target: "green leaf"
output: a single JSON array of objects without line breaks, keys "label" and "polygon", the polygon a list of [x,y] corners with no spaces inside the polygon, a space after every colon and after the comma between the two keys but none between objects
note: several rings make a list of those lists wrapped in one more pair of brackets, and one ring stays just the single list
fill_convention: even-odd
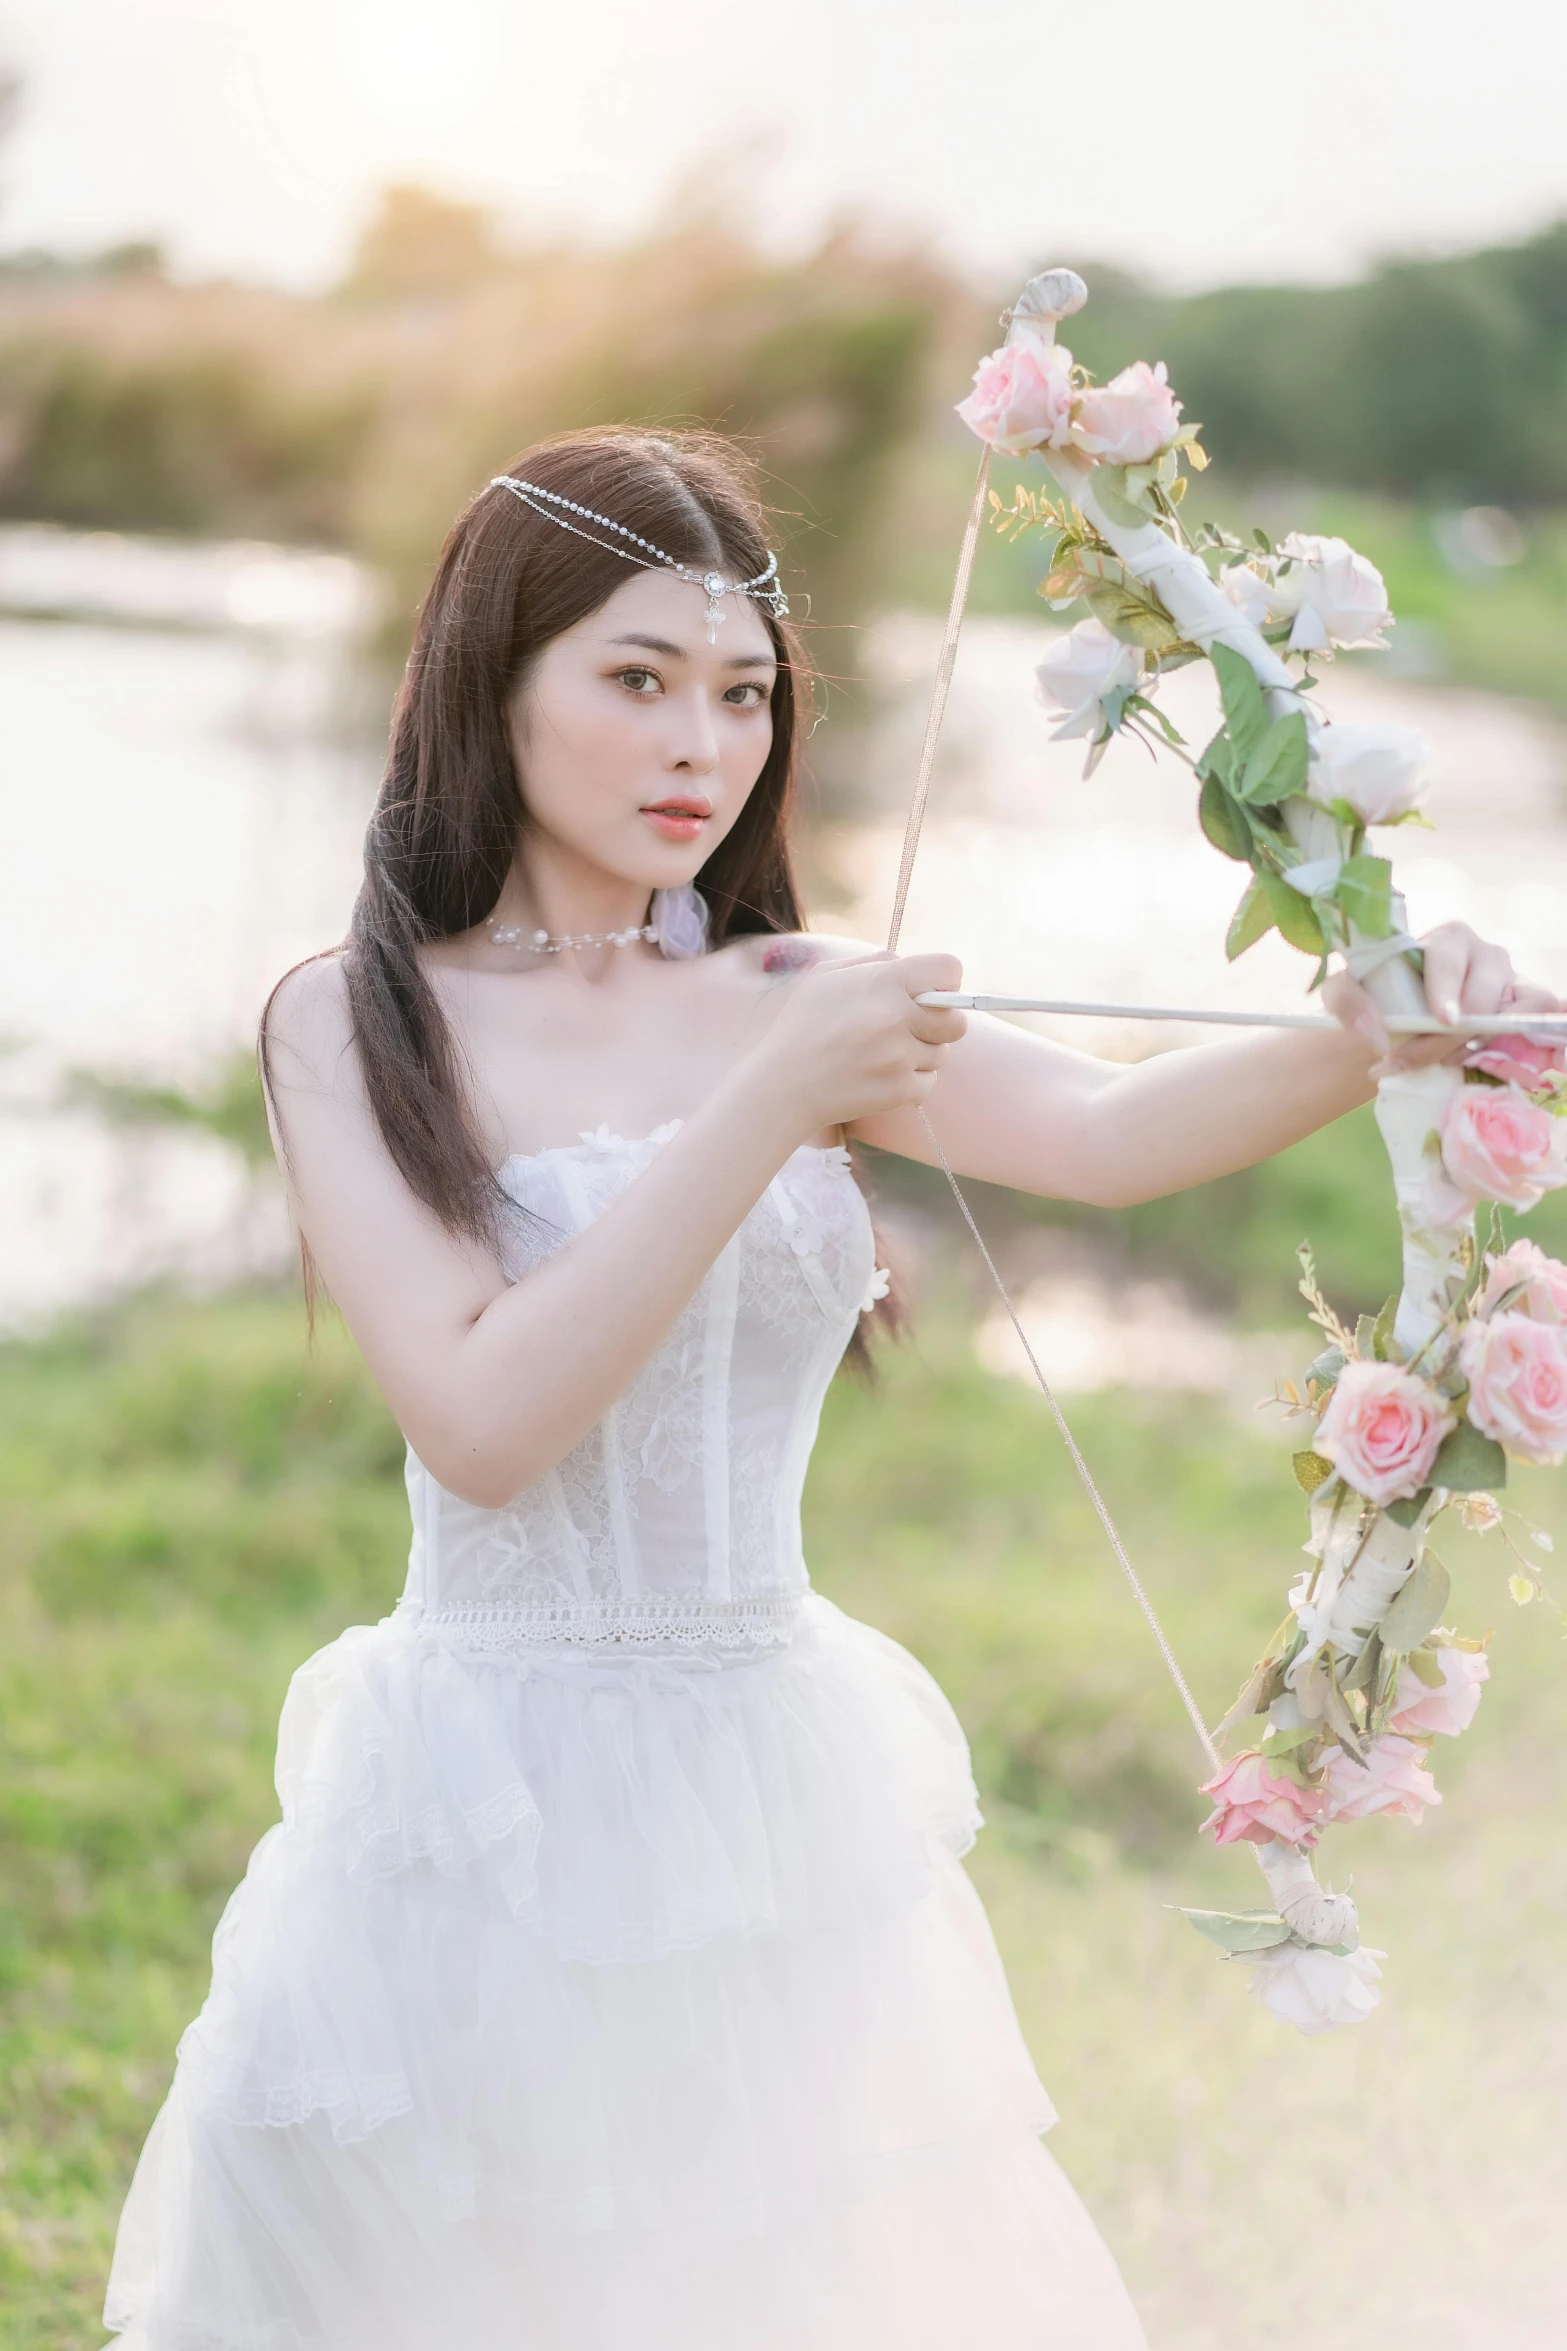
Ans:
[{"label": "green leaf", "polygon": [[1399,1303],[1399,1295],[1393,1294],[1387,1298],[1375,1319],[1371,1333],[1371,1351],[1378,1360],[1389,1360],[1393,1343],[1393,1334]]},{"label": "green leaf", "polygon": [[1078,544],[1058,548],[1055,563],[1042,588],[1050,602],[1059,606],[1081,598],[1117,639],[1156,654],[1173,651],[1186,641],[1156,593],[1133,576],[1112,554]]},{"label": "green leaf", "polygon": [[1465,1420],[1442,1441],[1431,1470],[1431,1482],[1455,1492],[1490,1490],[1506,1483],[1507,1458],[1501,1445]]},{"label": "green leaf", "polygon": [[1229,1952],[1260,1951],[1287,1942],[1290,1938],[1290,1929],[1278,1914],[1263,1912],[1235,1913],[1182,1907],[1181,1914],[1205,1937]]},{"label": "green leaf", "polygon": [[1151,518],[1148,509],[1137,500],[1128,481],[1126,467],[1102,464],[1095,465],[1092,478],[1092,501],[1109,520],[1125,527],[1139,527],[1147,524]]},{"label": "green leaf", "polygon": [[[1128,696],[1126,707],[1135,710],[1149,722],[1158,726],[1167,742],[1174,747],[1183,748],[1186,740],[1164,712],[1144,694],[1134,691]],[[1164,666],[1183,666],[1178,660],[1173,665],[1167,662]]]},{"label": "green leaf", "polygon": [[1365,1761],[1364,1734],[1352,1713],[1334,1674],[1330,1668],[1324,1699],[1325,1718],[1341,1747],[1358,1761]]},{"label": "green leaf", "polygon": [[1260,878],[1256,877],[1247,887],[1232,919],[1226,939],[1226,955],[1229,960],[1234,961],[1274,926],[1275,917]]},{"label": "green leaf", "polygon": [[1232,745],[1222,727],[1202,750],[1196,764],[1196,772],[1200,780],[1205,780],[1209,774],[1215,774],[1228,789],[1233,787],[1235,767]]},{"label": "green leaf", "polygon": [[1451,1576],[1436,1554],[1426,1551],[1421,1555],[1395,1597],[1380,1627],[1383,1650],[1403,1654],[1415,1650],[1442,1620],[1451,1594]]},{"label": "green leaf", "polygon": [[1306,1369],[1305,1378],[1325,1389],[1334,1385],[1343,1369],[1346,1359],[1342,1349],[1331,1345],[1318,1355]]},{"label": "green leaf", "polygon": [[1308,755],[1305,717],[1298,710],[1272,724],[1246,761],[1237,789],[1237,796],[1254,806],[1275,806],[1305,789]]},{"label": "green leaf", "polygon": [[1202,783],[1198,806],[1199,822],[1206,837],[1225,856],[1244,863],[1250,863],[1251,837],[1245,819],[1217,774],[1209,771]]},{"label": "green leaf", "polygon": [[1341,1688],[1345,1694],[1373,1686],[1379,1676],[1383,1647],[1379,1632],[1373,1631],[1367,1638],[1349,1673],[1342,1679]]},{"label": "green leaf", "polygon": [[1326,1458],[1309,1447],[1292,1453],[1292,1467],[1297,1483],[1306,1494],[1311,1494],[1333,1474],[1333,1464]]},{"label": "green leaf", "polygon": [[1093,612],[1116,639],[1152,653],[1170,650],[1182,642],[1181,634],[1159,600],[1133,583],[1102,579],[1096,581],[1085,572],[1081,592]]},{"label": "green leaf", "polygon": [[1361,853],[1346,860],[1331,895],[1350,922],[1367,938],[1387,937],[1392,929],[1391,898],[1391,866],[1388,860],[1365,853]]},{"label": "green leaf", "polygon": [[1425,1686],[1433,1688],[1442,1688],[1445,1683],[1444,1672],[1434,1652],[1429,1647],[1419,1647],[1409,1654],[1407,1659],[1410,1669]]},{"label": "green leaf", "polygon": [[1431,1489],[1428,1484],[1413,1496],[1396,1500],[1383,1506],[1384,1513],[1397,1524],[1406,1528],[1412,1526],[1420,1515],[1429,1497]]},{"label": "green leaf", "polygon": [[1319,1726],[1311,1722],[1306,1722],[1283,1729],[1270,1731],[1262,1751],[1263,1759],[1271,1766],[1274,1762],[1311,1744],[1319,1735]]},{"label": "green leaf", "polygon": [[1230,648],[1216,642],[1209,651],[1218,678],[1227,729],[1241,762],[1248,761],[1268,731],[1270,723],[1262,690],[1248,661]]},{"label": "green leaf", "polygon": [[1279,875],[1264,871],[1258,875],[1258,882],[1266,897],[1271,918],[1287,942],[1303,952],[1318,956],[1326,953],[1328,945],[1318,914],[1311,902]]},{"label": "green leaf", "polygon": [[1283,1659],[1271,1653],[1256,1665],[1216,1728],[1215,1737],[1221,1741],[1242,1723],[1265,1714],[1268,1707],[1283,1688]]}]

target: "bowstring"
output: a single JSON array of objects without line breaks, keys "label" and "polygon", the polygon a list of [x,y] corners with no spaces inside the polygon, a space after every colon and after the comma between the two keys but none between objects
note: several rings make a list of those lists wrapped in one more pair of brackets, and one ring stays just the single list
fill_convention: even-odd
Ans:
[{"label": "bowstring", "polygon": [[938,656],[931,702],[903,841],[888,937],[889,953],[897,948],[928,800],[936,750],[948,696],[982,522],[992,453],[988,442],[983,449],[970,510],[958,558],[949,610]]},{"label": "bowstring", "polygon": [[[1027,1335],[1012,1298],[977,1223],[927,1111],[921,1106],[919,1116],[954,1200],[973,1239],[1069,1455],[1214,1772],[1222,1769],[1222,1758],[1149,1595],[1130,1558],[1117,1527]],[[888,938],[889,952],[897,949],[926,812],[936,749],[953,673],[983,515],[991,452],[986,444],[958,560],[951,601],[937,660],[932,699],[904,836]]]}]

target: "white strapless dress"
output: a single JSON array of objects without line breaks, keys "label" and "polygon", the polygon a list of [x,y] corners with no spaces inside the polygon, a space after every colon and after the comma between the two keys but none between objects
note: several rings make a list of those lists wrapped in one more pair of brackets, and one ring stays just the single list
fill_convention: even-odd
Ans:
[{"label": "white strapless dress", "polygon": [[[409,1458],[414,1538],[406,1593],[389,1619],[347,1632],[296,1673],[283,1712],[276,1774],[284,1818],[263,1837],[216,1933],[212,1993],[189,2032],[124,2209],[105,2316],[123,2351],[1088,2351],[1138,2351],[1144,2339],[1109,2253],[1038,2135],[1055,2119],[1022,2040],[988,1923],[959,1859],[981,1825],[963,1733],[932,1678],[902,1649],[809,1590],[798,1503],[823,1398],[874,1275],[869,1220],[843,1151],[808,1148],[791,1157],[640,1376],[560,1467],[499,1512],[465,1504]],[[568,1240],[647,1164],[672,1128],[636,1143],[601,1134],[509,1163],[501,1179],[518,1208],[515,1271]]]}]

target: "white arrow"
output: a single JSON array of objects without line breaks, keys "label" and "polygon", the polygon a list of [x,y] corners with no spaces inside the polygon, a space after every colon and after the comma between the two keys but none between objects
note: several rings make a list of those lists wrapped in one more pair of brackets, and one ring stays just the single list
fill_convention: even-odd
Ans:
[{"label": "white arrow", "polygon": [[[1329,1031],[1342,1025],[1329,1016],[1294,1012],[1261,1012],[1034,998],[958,991],[928,991],[914,999],[924,1007],[1008,1013],[1030,1013],[1246,1027],[1290,1028]],[[1517,1035],[1549,1041],[1567,1038],[1567,1011],[1555,1014],[1519,1013],[1464,1017],[1454,1024],[1443,1023],[1430,1015],[1383,1014],[1383,1025],[1391,1035]]]}]

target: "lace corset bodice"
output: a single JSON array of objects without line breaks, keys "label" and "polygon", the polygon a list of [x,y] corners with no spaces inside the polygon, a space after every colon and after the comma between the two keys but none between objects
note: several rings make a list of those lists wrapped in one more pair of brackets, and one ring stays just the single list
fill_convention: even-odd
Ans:
[{"label": "lace corset bodice", "polygon": [[[825,1391],[874,1286],[874,1245],[867,1210],[843,1149],[804,1147],[785,1164],[637,1378],[566,1458],[501,1510],[479,1508],[443,1489],[410,1451],[407,1472],[414,1533],[404,1610],[467,1646],[489,1651],[614,1641],[742,1649],[788,1638],[808,1578],[800,1542],[800,1496]],[[518,1208],[511,1269],[517,1278],[580,1231],[642,1170],[676,1125],[637,1142],[599,1133],[506,1163],[500,1182]]]}]

